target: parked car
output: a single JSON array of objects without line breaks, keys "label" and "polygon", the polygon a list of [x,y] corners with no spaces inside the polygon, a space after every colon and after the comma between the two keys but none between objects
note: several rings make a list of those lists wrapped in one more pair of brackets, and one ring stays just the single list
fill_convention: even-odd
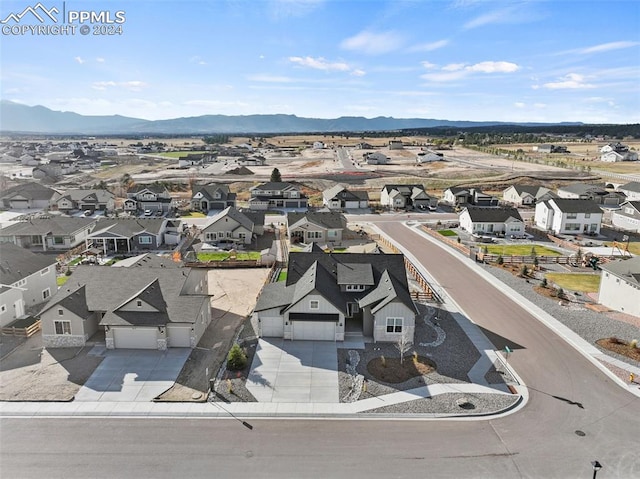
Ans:
[{"label": "parked car", "polygon": [[152,211],[148,209],[144,211],[144,216],[152,216]]},{"label": "parked car", "polygon": [[83,214],[84,216],[89,217],[87,216],[91,216],[93,215],[93,211],[91,210],[85,210]]}]

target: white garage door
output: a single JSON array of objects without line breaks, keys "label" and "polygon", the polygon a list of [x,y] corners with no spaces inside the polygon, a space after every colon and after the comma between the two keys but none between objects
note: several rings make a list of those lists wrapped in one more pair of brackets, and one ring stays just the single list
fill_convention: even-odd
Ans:
[{"label": "white garage door", "polygon": [[264,318],[260,318],[261,328],[261,337],[284,337],[284,319],[281,317],[266,317]]},{"label": "white garage door", "polygon": [[168,337],[169,341],[168,342],[168,347],[191,347],[191,327],[187,326],[167,326]]},{"label": "white garage door", "polygon": [[113,328],[114,338],[114,347],[117,349],[157,349],[157,328]]},{"label": "white garage door", "polygon": [[293,329],[293,340],[318,340],[335,341],[335,322],[331,321],[292,321]]}]

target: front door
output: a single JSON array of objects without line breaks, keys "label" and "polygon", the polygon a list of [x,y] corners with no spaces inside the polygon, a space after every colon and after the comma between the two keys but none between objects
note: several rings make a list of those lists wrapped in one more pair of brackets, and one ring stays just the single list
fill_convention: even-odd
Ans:
[{"label": "front door", "polygon": [[15,301],[14,305],[15,313],[15,317],[18,318],[24,315],[24,304],[22,299]]}]

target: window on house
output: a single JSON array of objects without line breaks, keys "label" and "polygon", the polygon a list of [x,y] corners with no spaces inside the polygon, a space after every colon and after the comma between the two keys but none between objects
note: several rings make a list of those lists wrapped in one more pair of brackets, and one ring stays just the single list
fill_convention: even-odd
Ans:
[{"label": "window on house", "polygon": [[311,300],[309,304],[310,309],[315,309],[315,310],[319,309],[319,301],[317,300]]},{"label": "window on house", "polygon": [[566,218],[569,219],[576,219],[577,217],[577,213],[567,213]]},{"label": "window on house", "polygon": [[150,236],[140,236],[139,239],[139,243],[142,244],[152,244],[152,237]]},{"label": "window on house", "polygon": [[584,217],[586,218],[590,218],[591,214],[589,213],[585,213]]},{"label": "window on house", "polygon": [[4,304],[0,306],[0,313],[4,313],[5,312],[7,308],[6,309],[6,304],[5,306]]},{"label": "window on house", "polygon": [[242,232],[241,232],[239,233],[238,234],[238,238],[244,240],[246,237],[246,233]]},{"label": "window on house", "polygon": [[54,321],[55,334],[58,335],[70,335],[71,333],[71,326],[70,321]]},{"label": "window on house", "polygon": [[137,300],[136,303],[138,308],[142,307],[142,302],[141,300]]},{"label": "window on house", "polygon": [[352,317],[359,312],[359,307],[357,303],[347,303],[347,317]]},{"label": "window on house", "polygon": [[386,332],[389,333],[402,333],[403,327],[403,318],[387,318],[386,321]]},{"label": "window on house", "polygon": [[570,231],[579,231],[580,229],[580,224],[578,223],[567,223],[565,226],[565,230]]},{"label": "window on house", "polygon": [[64,314],[64,310],[61,308],[58,309],[58,314],[59,316],[63,316]]},{"label": "window on house", "polygon": [[54,236],[53,239],[53,244],[56,245],[63,245],[64,243],[64,238],[61,236]]},{"label": "window on house", "polygon": [[44,275],[48,273],[49,271],[49,267],[46,268],[42,270],[41,271],[41,275]]},{"label": "window on house", "polygon": [[42,291],[43,300],[44,299],[48,299],[46,298],[50,297],[50,288],[48,288]]}]

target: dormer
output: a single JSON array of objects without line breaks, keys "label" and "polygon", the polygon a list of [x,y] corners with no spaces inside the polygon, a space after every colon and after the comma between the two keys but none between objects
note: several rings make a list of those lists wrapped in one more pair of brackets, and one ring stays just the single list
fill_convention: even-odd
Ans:
[{"label": "dormer", "polygon": [[371,264],[343,263],[337,263],[337,282],[342,292],[350,292],[355,293],[367,291],[369,289],[375,284],[373,274],[373,269]]}]

